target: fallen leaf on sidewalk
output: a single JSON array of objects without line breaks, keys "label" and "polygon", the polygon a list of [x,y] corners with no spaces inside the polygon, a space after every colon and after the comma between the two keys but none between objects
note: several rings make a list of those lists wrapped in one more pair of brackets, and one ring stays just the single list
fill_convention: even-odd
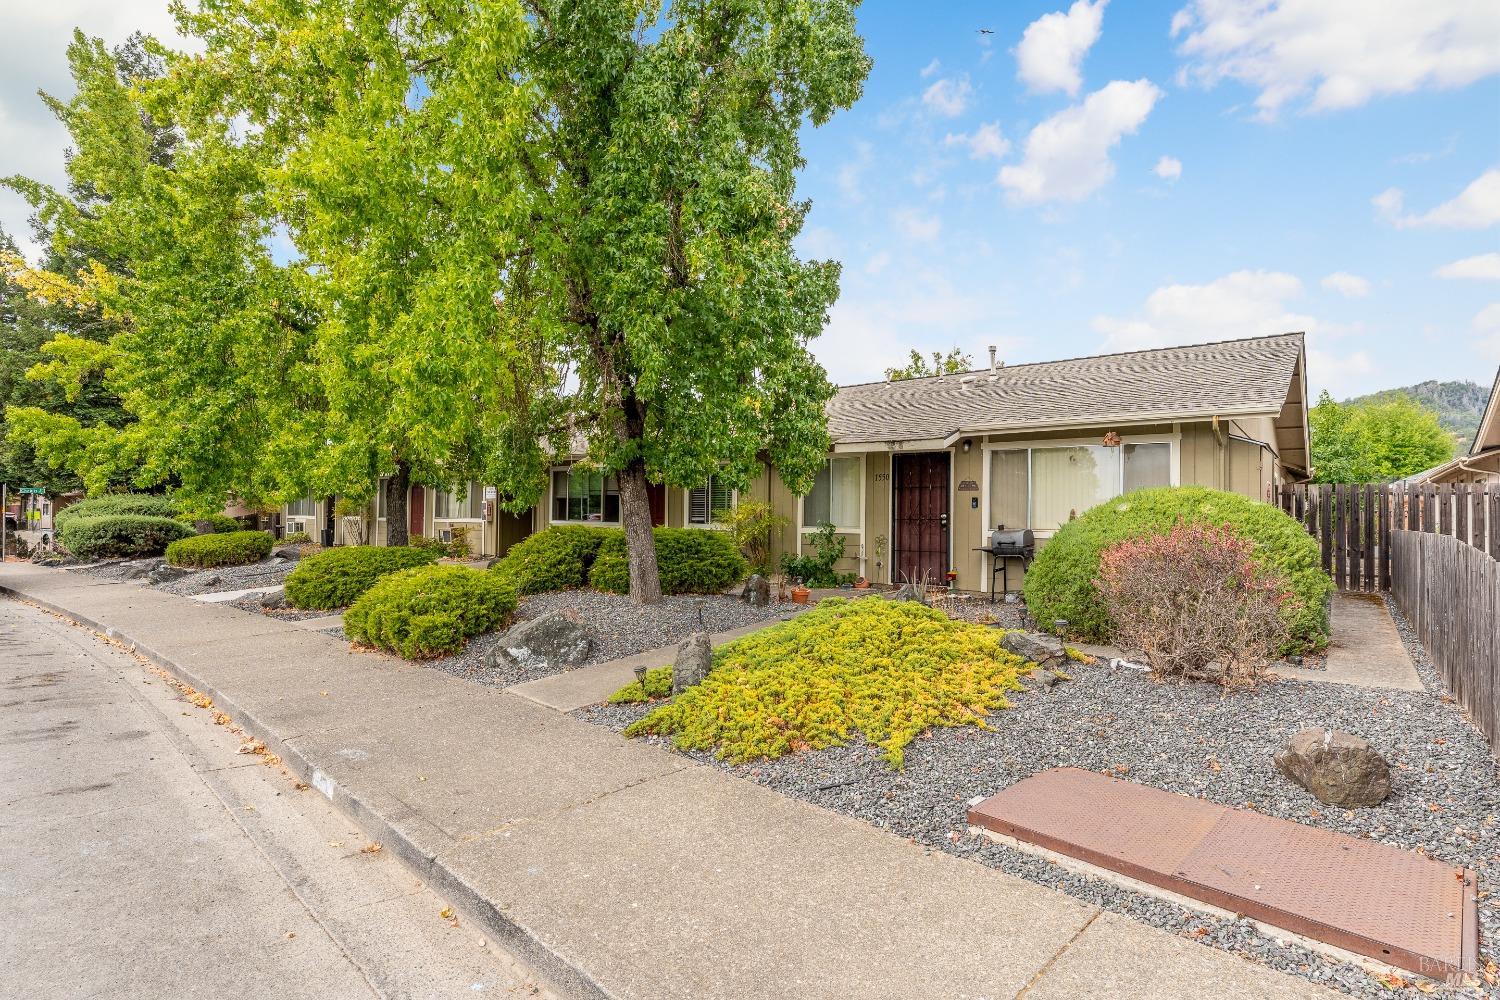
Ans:
[{"label": "fallen leaf on sidewalk", "polygon": [[345,844],[341,841],[331,841],[327,843],[329,847],[337,849],[338,848],[342,848]]},{"label": "fallen leaf on sidewalk", "polygon": [[380,853],[382,849],[382,845],[379,843],[371,843],[362,848],[360,853],[372,855]]},{"label": "fallen leaf on sidewalk", "polygon": [[440,912],[439,916],[443,919],[447,920],[453,918],[455,912],[450,908],[446,907]]}]

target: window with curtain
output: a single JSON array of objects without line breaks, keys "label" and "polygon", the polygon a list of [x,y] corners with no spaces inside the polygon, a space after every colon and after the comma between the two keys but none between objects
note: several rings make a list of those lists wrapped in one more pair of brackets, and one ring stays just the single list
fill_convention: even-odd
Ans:
[{"label": "window with curtain", "polygon": [[687,523],[693,525],[707,525],[715,523],[718,512],[730,510],[734,507],[734,490],[717,476],[711,476],[706,485],[688,491],[688,512]]},{"label": "window with curtain", "polygon": [[861,496],[860,460],[856,457],[831,458],[816,476],[813,487],[803,499],[803,528],[815,528],[826,522],[847,530],[860,530]]},{"label": "window with curtain", "polygon": [[1008,528],[1023,528],[1029,526],[1029,454],[1027,450],[992,451],[990,459],[989,498],[990,514],[986,528],[996,528],[1002,525]]},{"label": "window with curtain", "polygon": [[617,478],[574,466],[568,469],[554,470],[552,484],[552,503],[551,520],[556,521],[619,523],[620,507]]},{"label": "window with curtain", "polygon": [[1120,480],[1119,449],[1095,445],[1032,449],[1032,529],[1054,530],[1094,506],[1118,494]]},{"label": "window with curtain", "polygon": [[316,517],[318,504],[314,496],[310,494],[289,504],[287,516],[301,518]]},{"label": "window with curtain", "polygon": [[1150,443],[1146,444],[1125,444],[1122,448],[1123,476],[1123,492],[1143,488],[1171,485],[1170,466],[1171,445],[1165,443]]},{"label": "window with curtain", "polygon": [[457,490],[447,491],[442,490],[436,491],[434,507],[434,518],[445,520],[481,520],[483,515],[483,489],[475,482],[470,482],[461,498]]}]

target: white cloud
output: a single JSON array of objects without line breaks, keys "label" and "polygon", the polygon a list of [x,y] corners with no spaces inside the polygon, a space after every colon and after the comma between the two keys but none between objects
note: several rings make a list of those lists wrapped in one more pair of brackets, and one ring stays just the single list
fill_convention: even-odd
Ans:
[{"label": "white cloud", "polygon": [[857,203],[864,200],[863,175],[873,161],[873,147],[868,141],[860,140],[855,143],[855,156],[840,167],[836,177],[836,182],[842,195],[849,201]]},{"label": "white cloud", "polygon": [[[17,173],[57,186],[65,185],[64,153],[70,137],[37,96],[38,88],[66,100],[74,92],[65,54],[75,26],[82,26],[88,35],[102,38],[110,48],[119,45],[135,30],[144,31],[177,46],[182,44],[164,0],[141,3],[122,3],[117,0],[55,0],[49,3],[5,3],[0,49],[0,176]],[[14,237],[24,252],[34,253],[38,248],[30,243],[29,208],[21,197],[8,191],[0,191],[0,225]]]},{"label": "white cloud", "polygon": [[1464,279],[1488,281],[1500,281],[1500,253],[1491,252],[1458,260],[1438,268],[1433,275],[1446,279]]},{"label": "white cloud", "polygon": [[1373,9],[1365,0],[1193,0],[1172,19],[1172,37],[1184,36],[1178,52],[1188,60],[1183,75],[1209,86],[1227,77],[1259,90],[1255,103],[1262,119],[1273,119],[1282,108],[1297,102],[1316,112],[1357,107],[1376,97],[1422,90],[1460,87],[1500,71],[1500,4],[1478,0],[1387,0]]},{"label": "white cloud", "polygon": [[1007,334],[1000,328],[1011,316],[1012,305],[998,286],[957,287],[945,269],[895,267],[873,282],[853,276],[832,309],[824,333],[811,342],[811,349],[836,383],[883,380],[885,368],[904,364],[911,348],[927,353],[959,346],[981,364],[987,363],[986,345],[997,344],[1003,357],[1015,358],[1024,339]]},{"label": "white cloud", "polygon": [[1009,151],[1012,144],[1002,135],[998,122],[993,122],[980,125],[973,134],[950,133],[945,137],[944,144],[949,147],[962,146],[968,148],[970,159],[1003,158]]},{"label": "white cloud", "polygon": [[999,182],[1017,202],[1080,201],[1104,185],[1115,174],[1109,153],[1125,134],[1133,134],[1147,118],[1162,92],[1147,79],[1134,81],[1115,81],[1089,95],[1085,100],[1041,122],[1027,135],[1024,160],[1020,165],[1004,167],[999,173]]},{"label": "white cloud", "polygon": [[873,276],[881,273],[889,266],[891,259],[891,255],[887,252],[882,250],[877,252],[870,257],[867,261],[864,268],[865,273]]},{"label": "white cloud", "polygon": [[1373,198],[1372,203],[1385,220],[1399,228],[1432,226],[1444,228],[1481,229],[1500,223],[1500,168],[1491,168],[1474,180],[1456,197],[1422,214],[1404,214],[1405,197],[1399,188],[1389,188]]},{"label": "white cloud", "polygon": [[1075,97],[1082,85],[1081,64],[1087,53],[1100,36],[1104,9],[1108,0],[1097,0],[1092,4],[1084,0],[1077,0],[1067,12],[1049,13],[1029,24],[1015,50],[1018,66],[1018,77],[1032,92],[1041,93],[1060,91]]},{"label": "white cloud", "polygon": [[934,216],[913,208],[903,208],[896,211],[892,217],[898,229],[907,239],[918,242],[931,242],[936,240],[941,232],[941,220]]},{"label": "white cloud", "polygon": [[926,79],[936,74],[941,68],[941,63],[939,59],[935,57],[920,71],[920,77]]},{"label": "white cloud", "polygon": [[1325,289],[1336,292],[1347,298],[1361,298],[1367,296],[1371,288],[1370,282],[1365,278],[1346,272],[1339,271],[1329,274],[1321,280],[1321,286]]},{"label": "white cloud", "polygon": [[922,96],[922,103],[939,116],[952,118],[962,114],[968,107],[974,92],[967,76],[954,78],[943,78],[936,81],[925,90]]},{"label": "white cloud", "polygon": [[1240,270],[1199,285],[1175,284],[1156,288],[1136,315],[1123,318],[1099,315],[1092,323],[1095,330],[1105,335],[1104,349],[1120,351],[1261,336],[1300,331],[1309,334],[1308,369],[1318,388],[1327,387],[1332,391],[1350,392],[1363,386],[1363,381],[1377,373],[1369,354],[1359,348],[1342,354],[1328,349],[1327,342],[1351,330],[1297,311],[1291,303],[1303,294],[1303,285],[1297,277],[1284,272]]},{"label": "white cloud", "polygon": [[1489,361],[1500,361],[1500,301],[1486,306],[1472,319],[1472,326],[1478,335],[1476,346],[1482,355]]},{"label": "white cloud", "polygon": [[1152,169],[1155,175],[1170,182],[1174,182],[1181,178],[1182,170],[1182,162],[1174,157],[1163,155]]}]

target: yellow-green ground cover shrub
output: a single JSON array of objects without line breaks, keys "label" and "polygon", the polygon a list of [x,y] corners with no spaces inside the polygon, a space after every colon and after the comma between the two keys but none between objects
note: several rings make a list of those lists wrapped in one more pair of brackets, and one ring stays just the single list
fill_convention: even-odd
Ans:
[{"label": "yellow-green ground cover shrub", "polygon": [[165,554],[167,562],[173,566],[206,568],[254,563],[266,558],[273,545],[273,537],[265,531],[236,531],[186,537],[173,542],[167,546]]},{"label": "yellow-green ground cover shrub", "polygon": [[[915,602],[830,598],[798,617],[728,643],[714,652],[714,666],[705,681],[658,707],[626,729],[626,735],[667,734],[680,749],[715,750],[720,758],[737,762],[844,744],[857,733],[881,749],[888,764],[901,767],[907,743],[932,727],[985,726],[986,715],[1009,706],[1007,693],[1022,689],[1017,676],[1027,671],[1025,661],[1000,647],[1000,631],[960,621]],[[617,700],[633,700],[626,696],[635,683],[618,693]]]},{"label": "yellow-green ground cover shrub", "polygon": [[402,570],[383,577],[353,603],[343,616],[345,631],[352,641],[383,648],[411,660],[447,655],[461,649],[468,638],[496,629],[506,621],[517,605],[517,595],[508,581],[491,573],[457,565],[431,565]]},{"label": "yellow-green ground cover shrub", "polygon": [[1029,613],[1046,628],[1059,619],[1067,620],[1067,636],[1085,642],[1109,643],[1112,632],[1110,617],[1094,581],[1098,578],[1101,553],[1115,543],[1150,535],[1164,535],[1178,524],[1222,525],[1253,544],[1252,560],[1269,576],[1281,580],[1291,596],[1282,606],[1290,637],[1284,653],[1310,652],[1325,648],[1329,639],[1328,604],[1334,585],[1321,567],[1319,545],[1297,521],[1275,507],[1240,495],[1198,487],[1164,487],[1133,491],[1097,506],[1065,525],[1043,546],[1026,574],[1023,590]]},{"label": "yellow-green ground cover shrub", "polygon": [[[662,593],[667,594],[700,593],[719,593],[748,574],[749,565],[728,531],[710,529],[657,527],[653,529]],[[610,532],[597,552],[588,580],[595,589],[615,593],[629,593],[628,555],[623,531],[615,530]]]},{"label": "yellow-green ground cover shrub", "polygon": [[410,547],[342,546],[327,549],[303,558],[285,580],[285,596],[289,604],[297,608],[329,610],[349,606],[382,577],[396,571],[431,564],[438,559],[438,553]]},{"label": "yellow-green ground cover shrub", "polygon": [[602,543],[612,534],[624,536],[619,530],[576,525],[563,525],[546,528],[518,542],[490,571],[510,581],[519,595],[527,595],[560,590],[581,588],[589,582],[589,573]]}]

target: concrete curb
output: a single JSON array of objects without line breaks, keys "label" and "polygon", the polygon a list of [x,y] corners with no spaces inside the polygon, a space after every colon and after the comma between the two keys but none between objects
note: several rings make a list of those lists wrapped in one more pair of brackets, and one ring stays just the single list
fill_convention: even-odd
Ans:
[{"label": "concrete curb", "polygon": [[487,934],[545,979],[546,985],[561,996],[615,1000],[615,995],[598,984],[584,969],[560,955],[524,927],[506,916],[504,904],[489,898],[443,864],[433,852],[420,845],[416,836],[331,778],[242,705],[188,669],[136,641],[124,631],[103,624],[42,598],[0,583],[0,594],[28,603],[120,644],[189,686],[210,697],[217,708],[230,716],[248,735],[264,743],[298,779],[323,795],[369,838],[394,852],[401,862],[471,921],[483,927]]}]

